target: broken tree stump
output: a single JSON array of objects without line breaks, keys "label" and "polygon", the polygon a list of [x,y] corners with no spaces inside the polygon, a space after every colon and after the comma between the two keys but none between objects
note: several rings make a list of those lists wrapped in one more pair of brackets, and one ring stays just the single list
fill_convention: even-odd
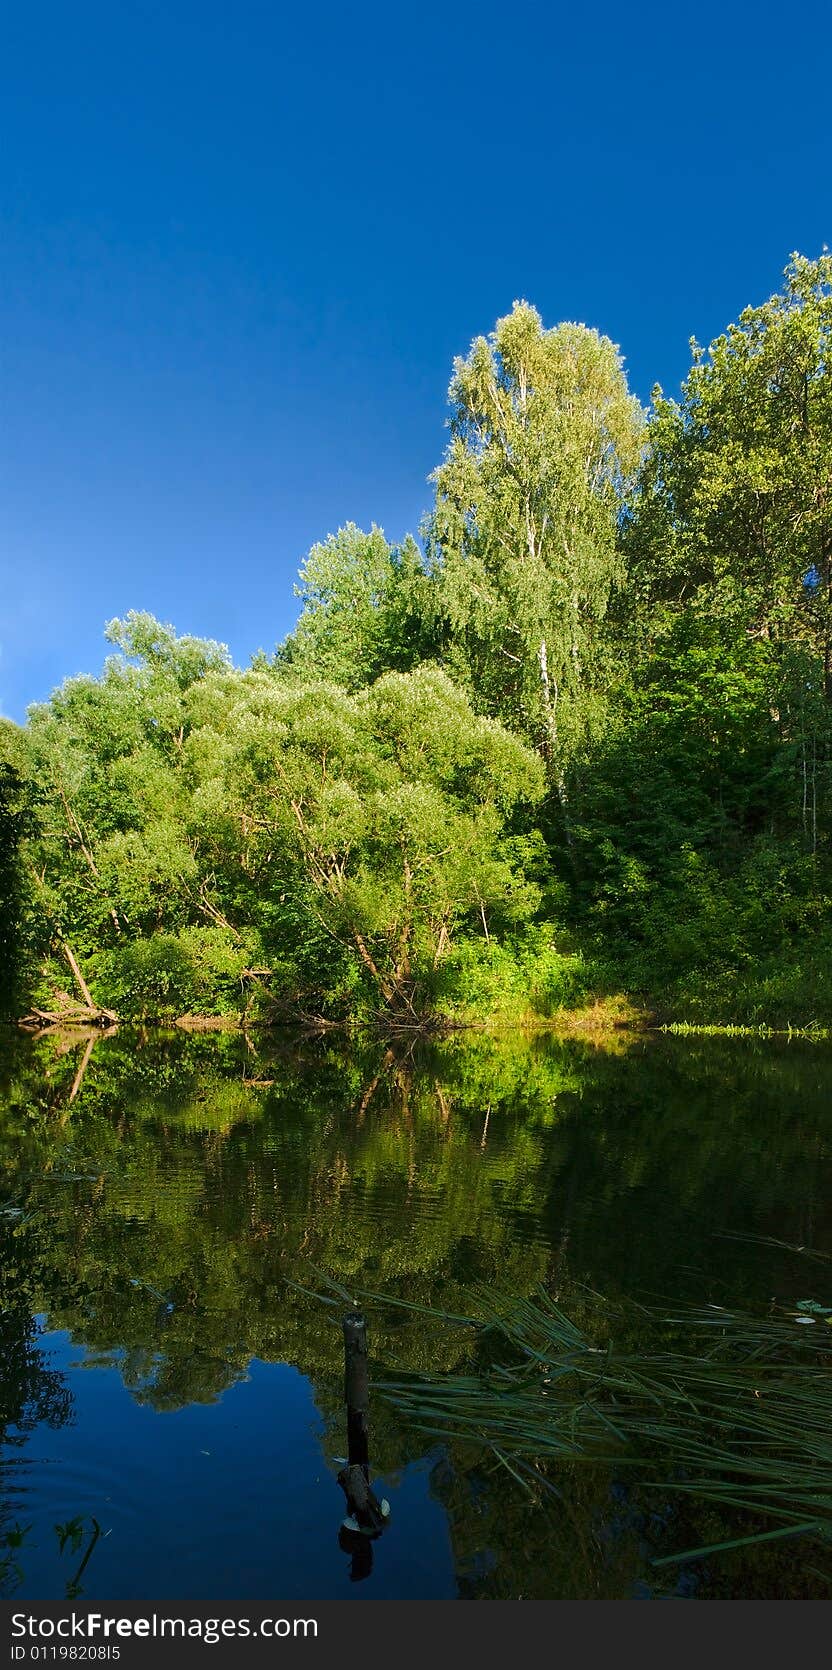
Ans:
[{"label": "broken tree stump", "polygon": [[369,1383],[365,1318],[358,1310],[345,1314],[342,1321],[345,1356],[345,1400],[347,1416],[348,1461],[337,1476],[346,1498],[348,1514],[342,1525],[342,1533],[374,1538],[383,1530],[389,1518],[390,1510],[386,1500],[379,1501],[370,1483],[369,1454]]}]

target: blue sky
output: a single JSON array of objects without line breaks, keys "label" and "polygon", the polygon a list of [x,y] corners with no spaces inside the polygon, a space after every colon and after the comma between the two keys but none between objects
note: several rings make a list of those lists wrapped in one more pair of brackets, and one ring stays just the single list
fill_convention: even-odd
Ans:
[{"label": "blue sky", "polygon": [[832,176],[828,97],[832,44],[827,0],[785,10],[705,0],[674,17],[666,4],[616,5],[363,4],[183,3],[18,4],[6,14],[2,63],[0,460],[0,711],[17,718],[68,674],[101,668],[104,621],[134,606],[228,643],[239,662],[283,637],[294,619],[293,577],[308,545],[347,520],[380,523],[392,538],[418,526],[445,441],[445,396],[453,357],[524,295],[551,325],[566,317],[597,326],[623,347],[632,385],[645,401],[655,380],[675,390],[689,365],[688,337],[710,340],[746,304],[770,295],[793,248],[812,256],[832,240]]}]

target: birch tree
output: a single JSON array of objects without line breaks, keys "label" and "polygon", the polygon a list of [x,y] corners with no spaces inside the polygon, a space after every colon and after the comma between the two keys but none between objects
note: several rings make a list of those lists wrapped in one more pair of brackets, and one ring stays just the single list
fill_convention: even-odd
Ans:
[{"label": "birch tree", "polygon": [[530,737],[543,756],[565,811],[569,750],[580,731],[587,697],[597,684],[599,640],[611,587],[618,570],[617,517],[640,454],[644,414],[628,391],[620,355],[611,341],[583,325],[567,323],[546,330],[536,309],[519,301],[489,336],[476,338],[467,357],[456,360],[449,392],[451,443],[435,475],[436,503],[428,524],[428,547],[436,583],[436,606],[446,631],[446,661],[453,675],[465,681],[477,706]]}]

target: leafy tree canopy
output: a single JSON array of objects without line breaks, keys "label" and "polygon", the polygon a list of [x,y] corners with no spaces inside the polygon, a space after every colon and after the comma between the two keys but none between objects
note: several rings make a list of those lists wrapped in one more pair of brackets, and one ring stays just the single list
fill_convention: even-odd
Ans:
[{"label": "leafy tree canopy", "polygon": [[451,443],[435,476],[436,502],[427,530],[437,581],[437,607],[445,625],[449,667],[461,672],[477,704],[530,738],[544,753],[563,797],[568,743],[579,727],[587,694],[599,686],[601,628],[618,563],[616,529],[623,498],[639,457],[643,422],[640,406],[628,392],[619,353],[609,340],[583,326],[568,323],[546,331],[536,310],[522,301],[485,337],[476,338],[467,357],[456,361],[450,389]]}]

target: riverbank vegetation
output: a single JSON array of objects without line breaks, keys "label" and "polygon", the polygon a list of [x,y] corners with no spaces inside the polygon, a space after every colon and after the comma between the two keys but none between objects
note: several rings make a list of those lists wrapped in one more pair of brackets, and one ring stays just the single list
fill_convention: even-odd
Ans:
[{"label": "riverbank vegetation", "polygon": [[3,1010],[48,1019],[164,1019],[184,1013],[411,1027],[496,1018],[541,1021],[624,994],[670,1021],[818,1026],[832,1017],[832,755],[832,256],[791,259],[780,293],[742,314],[706,351],[698,346],[678,400],[656,390],[648,415],[630,395],[619,351],[595,331],[570,323],[546,330],[534,308],[520,302],[453,367],[449,439],[419,543],[347,526],[312,548],[300,571],[298,624],[285,643],[238,670],[221,644],[178,634],[140,611],[107,627],[112,653],[100,677],[72,677],[20,727],[0,721],[0,939]]}]

